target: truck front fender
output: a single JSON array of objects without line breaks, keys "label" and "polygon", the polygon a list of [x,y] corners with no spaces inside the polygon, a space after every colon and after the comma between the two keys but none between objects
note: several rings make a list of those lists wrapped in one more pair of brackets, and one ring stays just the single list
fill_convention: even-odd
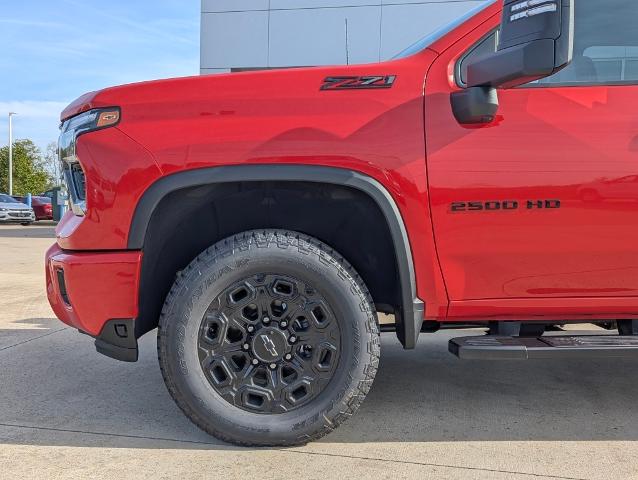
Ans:
[{"label": "truck front fender", "polygon": [[219,183],[262,181],[293,182],[312,182],[334,184],[354,188],[368,195],[378,206],[383,213],[392,238],[397,264],[401,295],[400,312],[395,312],[397,335],[406,350],[415,348],[424,316],[424,304],[417,296],[414,263],[407,231],[400,212],[390,193],[376,180],[359,172],[340,168],[304,165],[259,164],[213,167],[183,171],[163,177],[152,184],[143,194],[135,209],[128,237],[128,248],[138,250],[144,248],[147,229],[153,213],[165,196],[182,189]]}]

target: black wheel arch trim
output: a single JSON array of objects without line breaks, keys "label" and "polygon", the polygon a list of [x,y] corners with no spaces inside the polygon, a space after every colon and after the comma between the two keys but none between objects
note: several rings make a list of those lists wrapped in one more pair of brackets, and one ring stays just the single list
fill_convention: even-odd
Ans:
[{"label": "black wheel arch trim", "polygon": [[406,350],[415,348],[423,320],[424,304],[417,296],[414,264],[408,235],[400,212],[393,198],[380,182],[362,173],[346,169],[331,167],[303,165],[261,164],[211,167],[188,170],[164,176],[152,184],[143,194],[135,209],[129,232],[127,245],[128,249],[143,250],[146,233],[152,214],[164,197],[172,192],[186,188],[219,183],[262,181],[291,181],[327,183],[350,187],[361,191],[373,199],[383,213],[391,235],[394,246],[401,287],[401,312],[395,312],[398,337]]}]

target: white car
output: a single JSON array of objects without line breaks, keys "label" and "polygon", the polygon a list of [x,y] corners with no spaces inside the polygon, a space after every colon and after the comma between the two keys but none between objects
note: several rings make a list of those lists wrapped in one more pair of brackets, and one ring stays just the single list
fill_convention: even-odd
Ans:
[{"label": "white car", "polygon": [[16,200],[8,195],[0,193],[0,223],[19,223],[26,226],[35,221],[35,215],[32,208]]}]

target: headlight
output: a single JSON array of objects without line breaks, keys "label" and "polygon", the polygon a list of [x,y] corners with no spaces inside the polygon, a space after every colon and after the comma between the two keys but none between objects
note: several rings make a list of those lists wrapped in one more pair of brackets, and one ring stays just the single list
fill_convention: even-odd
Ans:
[{"label": "headlight", "polygon": [[75,147],[77,138],[82,134],[108,127],[115,126],[120,120],[120,108],[108,108],[106,109],[97,109],[91,110],[73,117],[66,121],[61,125],[61,134],[59,140],[59,151],[60,159],[64,162],[77,162]]},{"label": "headlight", "polygon": [[58,143],[59,155],[71,201],[71,208],[76,215],[84,215],[86,210],[84,174],[76,153],[76,145],[78,137],[86,133],[117,125],[120,119],[120,110],[117,106],[112,108],[94,109],[77,115],[63,122],[60,128],[61,132]]},{"label": "headlight", "polygon": [[9,210],[6,208],[0,208],[0,212],[5,212]]}]

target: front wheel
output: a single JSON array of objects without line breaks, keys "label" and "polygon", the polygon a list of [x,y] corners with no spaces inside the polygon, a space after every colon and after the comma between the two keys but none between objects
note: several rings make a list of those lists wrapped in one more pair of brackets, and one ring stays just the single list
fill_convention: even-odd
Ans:
[{"label": "front wheel", "polygon": [[327,434],[356,412],[370,388],[377,370],[380,348],[378,323],[369,292],[355,270],[330,247],[311,237],[290,231],[267,230],[246,232],[226,239],[207,249],[179,274],[164,304],[158,330],[158,348],[160,364],[167,387],[177,404],[196,425],[222,440],[245,446],[279,446],[303,444]]}]

